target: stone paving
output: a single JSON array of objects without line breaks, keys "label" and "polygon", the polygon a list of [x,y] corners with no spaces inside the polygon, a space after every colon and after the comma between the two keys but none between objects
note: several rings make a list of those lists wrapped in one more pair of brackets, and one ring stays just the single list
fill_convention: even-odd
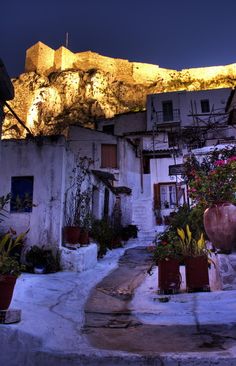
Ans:
[{"label": "stone paving", "polygon": [[[93,290],[90,295],[85,307],[86,318],[85,325],[85,329],[89,340],[94,347],[112,350],[117,350],[141,354],[167,352],[213,352],[226,350],[232,347],[236,340],[236,329],[235,324],[199,324],[197,313],[188,325],[160,325],[144,324],[131,310],[132,307],[130,303],[132,299],[136,289],[143,281],[148,268],[151,262],[151,256],[143,246],[137,248],[129,249],[119,261],[119,267],[100,282]],[[192,294],[187,294],[191,303]],[[175,295],[173,297],[178,297],[183,295]],[[161,323],[160,315],[156,314],[159,318]],[[162,306],[169,308],[166,304]]]},{"label": "stone paving", "polygon": [[[156,281],[156,278],[147,276],[146,272],[151,260],[150,254],[145,249],[134,244],[118,249],[109,254],[97,264],[95,268],[81,273],[63,272],[47,275],[38,275],[24,274],[18,280],[11,308],[20,308],[22,312],[22,319],[20,323],[9,325],[0,325],[0,366],[121,366],[214,366],[236,366],[236,291],[222,291],[206,293],[175,295],[166,305],[154,301],[140,304],[140,299],[157,297],[152,286],[146,285],[146,281]],[[158,319],[155,325],[148,320]]]}]

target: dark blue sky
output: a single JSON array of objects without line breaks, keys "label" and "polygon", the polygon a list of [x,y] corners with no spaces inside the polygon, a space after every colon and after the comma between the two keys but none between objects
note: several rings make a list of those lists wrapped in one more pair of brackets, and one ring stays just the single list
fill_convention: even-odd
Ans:
[{"label": "dark blue sky", "polygon": [[56,49],[65,44],[65,34],[69,31],[69,49],[74,52],[90,50],[108,56],[128,59],[134,61],[157,64],[163,67],[178,69],[192,67],[222,65],[236,62],[236,0],[91,0],[2,0],[0,11],[1,18],[0,23],[0,56],[4,61],[11,76],[16,76],[24,71],[25,51],[39,40]]}]

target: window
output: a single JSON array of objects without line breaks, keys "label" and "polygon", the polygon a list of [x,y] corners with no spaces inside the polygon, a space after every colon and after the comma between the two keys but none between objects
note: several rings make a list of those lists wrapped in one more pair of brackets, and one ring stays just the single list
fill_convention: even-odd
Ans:
[{"label": "window", "polygon": [[12,177],[11,180],[11,190],[10,211],[13,212],[32,212],[33,194],[33,187],[34,177],[32,176],[22,176],[20,177]]},{"label": "window", "polygon": [[168,132],[168,146],[170,147],[174,147],[178,146],[178,138],[177,133],[172,132]]},{"label": "window", "polygon": [[114,125],[104,125],[102,131],[103,129],[103,132],[110,134],[114,134]]},{"label": "window", "polygon": [[157,184],[154,184],[154,207],[163,209],[168,208],[175,208],[177,203],[176,188],[176,184],[174,183],[161,183]]},{"label": "window", "polygon": [[117,145],[113,144],[102,144],[101,147],[101,167],[104,168],[117,168]]},{"label": "window", "polygon": [[146,174],[150,174],[150,157],[146,156],[143,156],[143,173]]},{"label": "window", "polygon": [[172,101],[163,101],[162,103],[163,117],[163,121],[173,121],[173,106]]},{"label": "window", "polygon": [[210,112],[210,108],[209,101],[208,99],[203,99],[205,100],[201,100],[201,112],[204,113],[208,113]]}]

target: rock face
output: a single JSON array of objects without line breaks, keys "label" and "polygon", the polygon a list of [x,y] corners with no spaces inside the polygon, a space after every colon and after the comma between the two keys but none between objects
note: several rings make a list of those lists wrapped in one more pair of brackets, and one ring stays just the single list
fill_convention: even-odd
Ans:
[{"label": "rock face", "polygon": [[[13,81],[15,89],[15,99],[10,103],[13,109],[34,135],[62,133],[66,126],[77,123],[92,127],[97,118],[110,118],[117,114],[145,109],[146,95],[161,92],[183,90],[195,90],[225,87],[233,87],[236,82],[236,64],[178,71],[160,68],[159,66],[132,62],[102,56],[92,52],[73,53],[63,47],[55,51],[40,42],[27,50],[25,72]],[[5,138],[15,137],[19,138],[25,136],[25,130],[19,125],[14,117],[6,110],[6,117],[3,128],[3,134]]]}]

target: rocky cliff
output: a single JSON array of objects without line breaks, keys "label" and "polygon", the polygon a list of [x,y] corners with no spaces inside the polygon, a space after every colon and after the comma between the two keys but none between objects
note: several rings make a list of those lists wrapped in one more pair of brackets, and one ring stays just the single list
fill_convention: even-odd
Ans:
[{"label": "rocky cliff", "polygon": [[[108,65],[107,57],[105,65],[102,61],[103,56],[90,57],[94,54],[89,52],[89,62],[86,64],[86,52],[81,59],[77,56],[81,54],[76,54],[76,59],[70,60],[70,64],[66,64],[65,59],[61,59],[55,66],[55,55],[51,56],[54,67],[42,69],[38,62],[40,50],[33,48],[35,58],[29,57],[33,54],[31,48],[26,59],[26,72],[13,80],[15,88],[15,98],[10,105],[34,135],[43,134],[61,133],[67,125],[77,123],[92,127],[97,118],[108,118],[125,112],[143,110],[145,107],[147,94],[181,90],[197,90],[236,86],[236,64],[214,67],[184,70],[180,71],[162,69],[154,65],[131,63],[131,69],[129,63],[124,64],[120,59],[118,63],[114,61]],[[6,108],[6,117],[3,128],[3,134],[5,138],[13,137],[18,138],[25,136],[25,131]],[[129,73],[125,73],[124,65],[128,65]],[[60,57],[64,55],[60,48]],[[44,54],[43,60],[47,59]]]}]

